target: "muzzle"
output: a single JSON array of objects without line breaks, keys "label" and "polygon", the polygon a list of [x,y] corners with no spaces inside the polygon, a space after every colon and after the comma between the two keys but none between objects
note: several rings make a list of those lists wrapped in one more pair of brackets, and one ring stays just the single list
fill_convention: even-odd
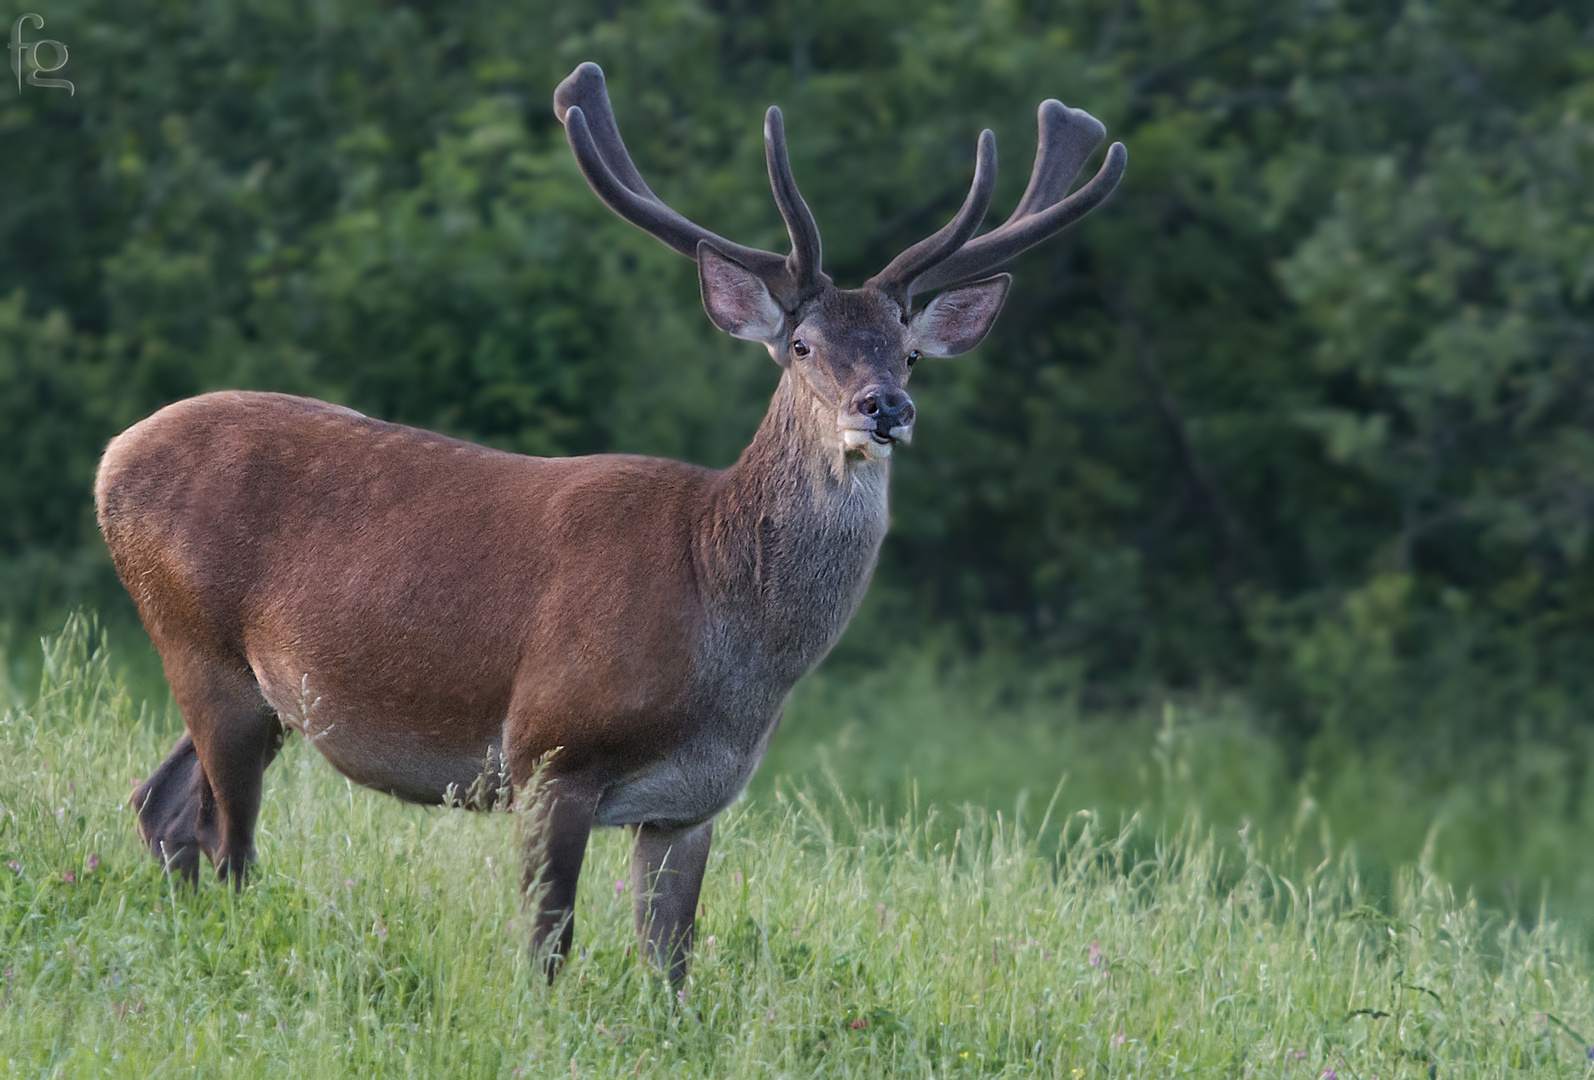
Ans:
[{"label": "muzzle", "polygon": [[855,395],[851,404],[851,411],[872,425],[866,429],[871,439],[880,445],[911,439],[911,429],[915,416],[914,404],[902,389],[873,384],[862,389]]}]

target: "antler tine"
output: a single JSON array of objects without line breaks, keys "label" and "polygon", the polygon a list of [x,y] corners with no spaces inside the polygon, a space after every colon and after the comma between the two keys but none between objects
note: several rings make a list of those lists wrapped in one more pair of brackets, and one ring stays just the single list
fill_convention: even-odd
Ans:
[{"label": "antler tine", "polygon": [[765,126],[766,161],[774,197],[792,241],[792,250],[787,262],[797,288],[802,293],[810,293],[820,279],[822,252],[821,238],[813,214],[800,194],[791,170],[785,138],[782,113],[778,107],[771,106],[766,113]]},{"label": "antler tine", "polygon": [[1105,125],[1082,110],[1072,109],[1056,99],[1047,99],[1037,108],[1038,142],[1032,176],[1023,196],[1004,226],[1044,209],[1064,197],[1091,154],[1106,136]]},{"label": "antler tine", "polygon": [[955,254],[971,237],[983,219],[994,191],[996,172],[996,151],[994,134],[987,128],[978,139],[976,169],[969,193],[959,211],[950,222],[939,231],[902,252],[884,269],[864,284],[894,297],[906,307],[917,284],[941,262]]},{"label": "antler tine", "polygon": [[570,108],[579,107],[586,118],[600,156],[622,184],[634,193],[648,199],[658,201],[636,169],[620,137],[606,88],[606,82],[601,68],[593,62],[583,62],[556,89],[554,97],[555,113],[561,123],[568,124],[567,115]]},{"label": "antler tine", "polygon": [[967,244],[922,276],[918,284],[922,289],[937,289],[984,276],[1094,210],[1112,193],[1124,172],[1128,155],[1122,143],[1113,143],[1099,171],[1087,184],[1069,196],[1067,190],[1090,155],[1105,137],[1105,126],[1084,111],[1067,107],[1055,99],[1047,99],[1038,109],[1039,138],[1032,176],[1024,194],[1011,216],[999,227]]},{"label": "antler tine", "polygon": [[643,181],[626,151],[613,116],[601,67],[588,61],[579,65],[555,90],[555,114],[565,126],[571,149],[587,181],[602,201],[623,218],[646,231],[678,252],[695,260],[699,243],[705,242],[765,280],[778,295],[791,293],[786,257],[734,243],[691,222],[658,199]]}]

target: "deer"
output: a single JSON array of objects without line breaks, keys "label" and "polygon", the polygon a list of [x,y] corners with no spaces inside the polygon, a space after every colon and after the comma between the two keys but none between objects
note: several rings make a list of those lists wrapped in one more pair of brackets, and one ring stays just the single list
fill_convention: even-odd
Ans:
[{"label": "deer", "polygon": [[221,880],[240,888],[251,863],[266,770],[294,730],[351,781],[420,804],[447,803],[497,761],[497,782],[517,800],[538,775],[536,854],[523,858],[522,885],[532,911],[531,949],[550,980],[572,950],[577,884],[592,829],[624,826],[634,839],[629,875],[640,953],[676,986],[687,976],[714,821],[750,781],[795,685],[829,652],[865,596],[885,535],[892,449],[911,440],[916,410],[905,388],[919,359],[962,355],[987,336],[1012,282],[996,269],[1100,206],[1125,173],[1126,149],[1114,142],[1092,180],[1069,191],[1106,132],[1097,119],[1052,99],[1038,106],[1038,147],[1028,187],[1007,222],[976,237],[995,189],[995,136],[979,134],[971,189],[951,220],[855,289],[839,289],[822,269],[820,231],[792,176],[780,108],[770,107],[763,127],[769,179],[792,246],[786,255],[738,245],[680,216],[648,189],[621,139],[600,67],[583,62],[557,88],[553,104],[582,175],[610,209],[696,263],[704,310],[720,331],[764,346],[781,371],[766,414],[739,460],[725,470],[637,455],[527,457],[368,417],[347,407],[279,393],[220,391],[172,403],[112,439],[95,482],[96,516],[118,572],[158,653],[186,731],[133,797],[141,838],[166,872],[197,886],[202,853]]}]

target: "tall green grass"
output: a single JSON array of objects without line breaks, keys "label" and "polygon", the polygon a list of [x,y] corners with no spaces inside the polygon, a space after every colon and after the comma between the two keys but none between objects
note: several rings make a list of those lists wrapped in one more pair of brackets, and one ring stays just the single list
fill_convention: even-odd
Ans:
[{"label": "tall green grass", "polygon": [[818,675],[800,685],[752,789],[755,799],[766,800],[785,778],[813,779],[897,815],[918,801],[1012,809],[1020,792],[1041,800],[1064,778],[1064,804],[1097,810],[1109,820],[1140,814],[1141,836],[1173,833],[1194,816],[1208,822],[1237,851],[1236,832],[1249,825],[1293,871],[1341,851],[1355,854],[1365,888],[1374,896],[1392,891],[1399,870],[1425,856],[1436,874],[1490,906],[1532,921],[1543,905],[1594,945],[1594,841],[1594,793],[1583,780],[1594,743],[1550,743],[1508,732],[1471,749],[1394,736],[1359,744],[1330,727],[1306,749],[1303,762],[1290,762],[1265,717],[1238,695],[1207,694],[1112,710],[1085,707],[1068,675],[1019,668],[1000,656],[971,660],[925,652],[899,654],[874,666]]},{"label": "tall green grass", "polygon": [[[1260,1075],[1285,1077],[1588,1076],[1594,1000],[1587,953],[1547,918],[1528,928],[1454,892],[1425,864],[1401,867],[1375,897],[1344,853],[1286,874],[1252,832],[1230,839],[1194,824],[1165,834],[1075,811],[1071,788],[1025,815],[908,807],[895,817],[788,785],[732,808],[715,836],[693,977],[677,996],[633,956],[622,836],[598,834],[590,851],[578,915],[578,954],[551,989],[533,974],[517,895],[513,815],[418,809],[349,785],[297,739],[268,774],[257,875],[239,895],[213,883],[186,893],[161,876],[136,841],[126,795],[176,735],[170,711],[133,701],[80,625],[47,650],[41,693],[0,720],[0,1000],[0,1064],[8,1076],[1025,1076]],[[1169,737],[1146,782],[1178,786],[1198,769]]]}]

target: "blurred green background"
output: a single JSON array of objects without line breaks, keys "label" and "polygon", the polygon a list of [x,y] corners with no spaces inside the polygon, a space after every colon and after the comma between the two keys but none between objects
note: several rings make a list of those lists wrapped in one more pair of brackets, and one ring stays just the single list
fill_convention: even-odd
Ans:
[{"label": "blurred green background", "polygon": [[978,129],[994,127],[1005,162],[993,218],[1004,217],[1027,181],[1037,102],[1052,95],[1093,112],[1131,151],[1127,179],[1106,208],[1016,264],[1017,286],[996,332],[977,353],[920,368],[918,440],[894,465],[893,527],[867,607],[830,661],[798,695],[757,785],[828,770],[843,789],[878,802],[1040,799],[1067,773],[1063,801],[1172,819],[1186,814],[1356,846],[1370,868],[1428,855],[1494,905],[1594,912],[1594,801],[1587,773],[1594,736],[1594,203],[1594,17],[1586,4],[1468,0],[1421,2],[1118,0],[768,3],[425,3],[31,0],[48,37],[68,44],[74,92],[8,84],[0,94],[0,638],[13,695],[25,693],[39,661],[36,638],[81,604],[100,612],[135,683],[158,695],[160,677],[93,525],[90,478],[107,438],[167,402],[216,387],[278,388],[530,454],[640,451],[728,465],[754,430],[778,374],[761,349],[717,335],[701,312],[692,265],[605,211],[581,181],[551,110],[551,89],[581,59],[602,63],[632,155],[654,189],[681,212],[742,243],[784,249],[762,162],[761,109],[784,107],[795,172],[824,232],[827,270],[851,287],[948,218],[966,191]]}]

